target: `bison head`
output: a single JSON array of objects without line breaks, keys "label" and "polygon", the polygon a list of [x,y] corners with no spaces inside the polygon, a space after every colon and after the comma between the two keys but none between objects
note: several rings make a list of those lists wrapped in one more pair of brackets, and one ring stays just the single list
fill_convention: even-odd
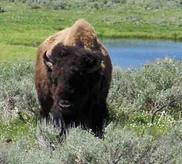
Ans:
[{"label": "bison head", "polygon": [[51,54],[45,53],[43,57],[46,68],[51,85],[51,89],[53,104],[51,111],[55,120],[59,120],[62,116],[65,122],[77,121],[73,119],[80,119],[79,117],[85,115],[82,113],[88,112],[86,108],[89,104],[89,99],[95,97],[99,91],[99,88],[101,84],[102,70],[102,59],[100,51],[91,50],[76,46],[63,46],[61,43],[52,50]]}]

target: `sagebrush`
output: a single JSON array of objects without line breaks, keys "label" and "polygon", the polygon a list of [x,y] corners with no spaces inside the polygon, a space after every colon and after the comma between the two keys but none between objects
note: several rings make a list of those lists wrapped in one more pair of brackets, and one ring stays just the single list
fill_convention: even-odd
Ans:
[{"label": "sagebrush", "polygon": [[[181,117],[182,103],[181,99],[182,93],[181,79],[182,75],[182,62],[169,59],[164,60],[155,62],[138,69],[133,69],[123,70],[119,68],[114,68],[113,74],[113,78],[108,99],[108,103],[110,115],[105,131],[104,139],[99,139],[89,132],[78,128],[70,129],[66,139],[58,137],[55,129],[50,125],[37,123],[36,114],[39,108],[34,87],[34,63],[26,61],[11,63],[1,63],[0,66],[0,121],[0,163],[92,163],[181,163],[182,147],[182,132]],[[157,114],[153,124],[151,122],[153,112],[161,108]]]}]

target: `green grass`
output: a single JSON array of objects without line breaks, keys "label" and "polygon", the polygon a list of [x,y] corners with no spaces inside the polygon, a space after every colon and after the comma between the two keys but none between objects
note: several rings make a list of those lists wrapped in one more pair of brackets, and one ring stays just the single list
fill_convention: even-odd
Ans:
[{"label": "green grass", "polygon": [[33,142],[35,140],[32,138],[36,137],[34,135],[34,130],[36,126],[35,121],[36,120],[28,120],[26,123],[21,120],[17,118],[17,119],[14,120],[8,123],[1,123],[0,126],[0,137],[1,141],[5,141],[4,142],[8,140],[9,139],[10,139],[14,142],[15,142],[21,138],[25,137],[26,136],[29,141]]},{"label": "green grass", "polygon": [[[170,5],[159,8],[153,7],[146,10],[146,6],[154,6],[158,4],[157,0],[154,4],[150,4],[150,1],[146,1],[146,4],[140,4],[132,5],[129,0],[128,3],[114,3],[109,6],[111,7],[104,7],[100,9],[93,8],[92,3],[88,1],[88,8],[83,9],[81,10],[77,5],[77,9],[73,4],[72,8],[56,10],[50,9],[43,7],[36,9],[32,9],[32,6],[25,3],[18,2],[14,3],[8,2],[4,0],[0,2],[0,7],[6,11],[0,13],[0,52],[0,60],[14,60],[20,58],[34,59],[37,46],[50,35],[71,25],[79,18],[84,18],[94,26],[97,33],[100,38],[134,38],[165,39],[182,40],[181,22],[181,14],[182,10],[180,6],[175,6]],[[81,1],[79,5],[83,5]]]},{"label": "green grass", "polygon": [[0,57],[0,61],[3,62],[7,61],[12,62],[18,60],[33,60],[35,59],[36,49],[32,47],[28,46],[18,45],[14,45],[6,44],[2,43],[1,45],[0,43],[0,50],[1,48]]}]

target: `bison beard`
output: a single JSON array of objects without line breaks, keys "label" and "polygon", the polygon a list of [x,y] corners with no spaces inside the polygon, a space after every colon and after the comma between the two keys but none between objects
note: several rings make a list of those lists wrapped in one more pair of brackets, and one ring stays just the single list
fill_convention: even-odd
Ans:
[{"label": "bison beard", "polygon": [[45,52],[43,56],[43,61],[46,72],[45,74],[46,78],[43,80],[39,80],[39,76],[41,76],[40,71],[36,71],[36,86],[38,97],[41,107],[41,111],[40,113],[42,118],[49,119],[49,112],[52,114],[54,126],[61,129],[60,131],[60,135],[65,134],[67,128],[73,125],[76,126],[80,126],[85,129],[91,129],[95,134],[97,136],[101,137],[103,133],[103,125],[106,118],[107,118],[108,112],[106,104],[106,98],[108,93],[109,85],[106,79],[104,71],[102,67],[102,55],[100,50],[91,50],[78,46],[63,46],[62,44],[58,44],[58,45],[54,47],[51,54]]}]

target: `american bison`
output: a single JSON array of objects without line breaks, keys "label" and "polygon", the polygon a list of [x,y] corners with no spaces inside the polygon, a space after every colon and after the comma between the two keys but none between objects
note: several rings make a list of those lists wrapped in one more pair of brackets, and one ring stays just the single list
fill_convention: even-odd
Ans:
[{"label": "american bison", "polygon": [[108,111],[106,103],[106,99],[107,97],[111,79],[112,69],[111,61],[107,51],[103,45],[98,39],[92,26],[84,20],[81,19],[75,22],[72,26],[49,37],[41,44],[38,50],[35,72],[35,81],[36,89],[41,108],[40,113],[41,118],[49,119],[49,112],[52,116],[54,125],[61,129],[60,134],[65,133],[65,130],[70,126],[80,126],[86,129],[90,129],[94,132],[96,136],[101,136],[103,131],[103,124],[108,115]]}]

